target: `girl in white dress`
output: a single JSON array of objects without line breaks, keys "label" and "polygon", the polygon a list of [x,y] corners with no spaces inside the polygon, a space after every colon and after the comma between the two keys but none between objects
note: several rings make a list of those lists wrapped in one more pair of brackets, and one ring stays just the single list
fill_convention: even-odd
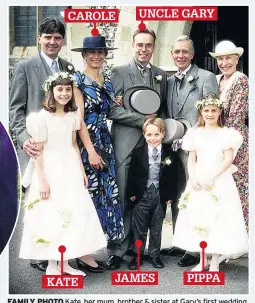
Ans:
[{"label": "girl in white dress", "polygon": [[[237,169],[232,163],[238,150],[242,143],[243,139],[239,132],[232,128],[228,128],[224,127],[223,117],[223,102],[219,100],[216,94],[210,93],[194,104],[199,114],[198,123],[198,127],[189,129],[183,139],[182,148],[189,152],[188,163],[188,167],[189,179],[186,188],[179,201],[179,211],[173,241],[173,245],[188,251],[196,252],[201,252],[200,241],[206,241],[207,243],[204,265],[208,265],[207,254],[212,254],[210,267],[210,271],[219,271],[219,255],[226,255],[230,256],[237,253],[248,253],[248,238],[245,226],[239,194],[232,175]],[[192,270],[197,271],[201,271],[202,267],[202,254],[200,253],[200,263]]]},{"label": "girl in white dress", "polygon": [[76,84],[74,77],[66,72],[59,72],[45,80],[44,88],[47,94],[42,110],[38,113],[32,113],[27,118],[27,130],[42,151],[40,155],[34,161],[34,172],[32,168],[32,159],[29,164],[23,180],[23,184],[27,182],[31,173],[31,184],[25,206],[24,228],[20,253],[20,257],[25,259],[50,260],[45,274],[60,274],[60,267],[57,262],[62,258],[58,248],[63,244],[66,248],[64,255],[64,272],[70,274],[86,274],[73,268],[68,264],[68,260],[90,254],[106,246],[106,240],[92,200],[86,188],[88,183],[77,144],[76,139],[76,131],[80,129],[82,121],[79,110],[74,102],[73,88]]}]

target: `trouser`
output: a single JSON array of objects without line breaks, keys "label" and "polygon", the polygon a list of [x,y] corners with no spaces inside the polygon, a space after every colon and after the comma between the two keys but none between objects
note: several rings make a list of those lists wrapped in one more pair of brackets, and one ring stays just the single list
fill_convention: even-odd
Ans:
[{"label": "trouser", "polygon": [[[148,229],[150,230],[149,236],[149,240],[148,253],[151,257],[159,257],[161,244],[162,227],[165,214],[162,204],[160,202],[160,198],[159,191],[153,184],[148,188],[146,189],[141,199],[138,201],[133,210],[132,224],[134,236],[135,241],[139,239],[143,242],[141,249],[141,255],[143,255],[145,249],[147,237]],[[133,251],[137,252],[136,246],[133,246]]]}]

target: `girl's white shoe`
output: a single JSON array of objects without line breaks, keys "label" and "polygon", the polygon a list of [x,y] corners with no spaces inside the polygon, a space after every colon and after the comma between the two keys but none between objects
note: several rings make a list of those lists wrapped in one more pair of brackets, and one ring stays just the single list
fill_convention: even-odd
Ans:
[{"label": "girl's white shoe", "polygon": [[[72,268],[68,263],[68,261],[64,261],[63,271],[65,274],[74,275],[82,275],[84,277],[87,275],[82,271]],[[60,265],[58,262],[58,266],[60,272],[61,270]]]},{"label": "girl's white shoe", "polygon": [[[56,261],[49,261],[49,265],[47,267],[46,271],[46,275],[61,275],[61,269],[59,265]],[[68,261],[64,261],[64,266],[63,270],[64,274],[75,275],[81,275],[84,277],[87,275],[83,272],[79,270],[72,268],[68,263]]]}]

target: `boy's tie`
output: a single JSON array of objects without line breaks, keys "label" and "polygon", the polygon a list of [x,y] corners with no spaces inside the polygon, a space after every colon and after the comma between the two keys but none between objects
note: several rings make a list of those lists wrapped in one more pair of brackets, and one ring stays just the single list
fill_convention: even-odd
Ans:
[{"label": "boy's tie", "polygon": [[154,161],[156,161],[158,157],[158,149],[157,148],[153,148],[152,157]]}]

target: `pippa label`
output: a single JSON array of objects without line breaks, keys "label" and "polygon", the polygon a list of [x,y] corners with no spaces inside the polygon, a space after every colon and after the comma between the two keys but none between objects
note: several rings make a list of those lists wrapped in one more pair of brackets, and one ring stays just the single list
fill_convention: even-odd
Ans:
[{"label": "pippa label", "polygon": [[186,285],[225,285],[225,273],[223,272],[206,272],[202,271],[204,272],[184,272],[183,275],[183,284]]}]

